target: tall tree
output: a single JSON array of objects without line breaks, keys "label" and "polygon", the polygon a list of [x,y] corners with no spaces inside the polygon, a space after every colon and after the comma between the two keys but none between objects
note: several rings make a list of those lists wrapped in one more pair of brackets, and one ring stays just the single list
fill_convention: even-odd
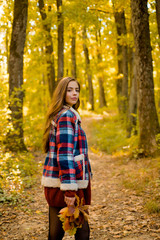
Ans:
[{"label": "tall tree", "polygon": [[131,135],[132,129],[134,129],[134,134],[137,134],[136,126],[137,124],[137,80],[136,75],[137,71],[135,59],[135,55],[133,51],[133,48],[131,48],[129,52],[130,52],[129,56],[130,74],[130,91],[128,107],[128,111],[127,128],[127,136],[130,137]]},{"label": "tall tree", "polygon": [[[50,21],[46,21],[47,17],[47,15],[45,9],[44,1],[42,0],[38,0],[40,13],[41,15],[42,20],[43,28],[45,32],[45,46],[46,52],[47,70],[47,79],[50,96],[51,98],[55,87],[55,71],[54,60],[53,47],[53,43],[51,33],[51,23]],[[49,13],[51,10],[51,6],[48,7]]]},{"label": "tall tree", "polygon": [[58,77],[57,75],[58,79],[59,79],[63,77],[64,65],[64,23],[62,9],[62,0],[57,0],[57,12],[58,28]]},{"label": "tall tree", "polygon": [[9,66],[9,29],[8,24],[7,22],[6,33],[6,40],[5,38],[6,42],[5,40],[6,51],[7,63],[7,71],[9,74],[9,68],[8,70]]},{"label": "tall tree", "polygon": [[72,32],[71,43],[71,54],[72,64],[71,68],[72,66],[72,70],[71,73],[72,71],[72,76],[76,78],[77,77],[76,70],[76,30],[73,26],[72,28]]},{"label": "tall tree", "polygon": [[127,36],[126,35],[126,30],[125,15],[124,10],[120,10],[122,11],[115,11],[114,15],[117,32],[117,49],[118,67],[118,71],[117,88],[117,92],[118,108],[120,113],[126,113],[127,109],[128,99],[128,52],[127,45],[125,44],[120,43],[121,37]]},{"label": "tall tree", "polygon": [[[156,0],[156,16],[158,29],[159,39],[160,39],[160,0]],[[160,45],[160,41],[159,42],[159,47]]]},{"label": "tall tree", "polygon": [[106,100],[105,98],[104,83],[103,72],[103,68],[101,68],[102,60],[101,42],[101,36],[100,29],[98,29],[96,34],[97,48],[97,64],[98,62],[97,66],[98,74],[99,90],[99,107],[101,108],[107,106]]},{"label": "tall tree", "polygon": [[[159,39],[158,38],[159,51],[160,49],[160,0],[156,0],[156,14],[157,24]],[[158,90],[159,88],[158,93],[158,106],[160,110],[160,76],[158,72],[159,84]]]},{"label": "tall tree", "polygon": [[[130,89],[129,99],[128,106],[127,126],[127,136],[130,137],[133,129],[133,134],[137,134],[137,127],[136,129],[137,121],[137,71],[135,58],[135,54],[133,45],[130,45],[128,48],[128,59],[129,71]],[[133,32],[132,28],[132,24],[130,24],[130,34],[132,37]]]},{"label": "tall tree", "polygon": [[131,0],[132,23],[134,36],[136,54],[136,58],[138,69],[137,67],[138,90],[138,99],[139,121],[139,147],[143,150],[143,154],[146,155],[153,154],[157,148],[156,139],[155,135],[160,131],[157,114],[155,103],[154,94],[153,70],[152,61],[149,25],[149,18],[147,4],[147,0]]},{"label": "tall tree", "polygon": [[28,0],[14,0],[14,15],[13,19],[12,32],[10,48],[9,67],[9,96],[10,100],[9,103],[9,107],[11,111],[11,116],[12,130],[9,132],[8,137],[9,148],[14,151],[23,150],[27,150],[24,143],[23,124],[23,100],[24,96],[23,87],[23,62],[24,48],[26,37],[27,18],[28,14]]},{"label": "tall tree", "polygon": [[89,95],[89,102],[91,105],[91,110],[94,110],[94,93],[92,79],[91,69],[90,65],[89,52],[87,45],[87,38],[86,27],[84,27],[83,30],[83,47],[85,58],[86,71],[88,83]]},{"label": "tall tree", "polygon": [[[156,13],[157,25],[159,38],[158,40],[159,50],[160,48],[160,0],[156,0]],[[158,106],[160,109],[160,78],[158,75],[159,81],[159,85],[158,90],[159,88],[158,93],[159,96],[158,101]],[[158,74],[159,76],[159,73]]]}]

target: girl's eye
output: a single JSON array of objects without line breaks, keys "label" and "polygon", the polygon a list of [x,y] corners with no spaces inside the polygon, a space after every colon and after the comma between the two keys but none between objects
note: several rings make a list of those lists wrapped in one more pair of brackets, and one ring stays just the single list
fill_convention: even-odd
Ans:
[{"label": "girl's eye", "polygon": [[[67,89],[67,93],[68,92],[74,91],[71,89]],[[76,89],[76,92],[79,92],[79,89]]]}]

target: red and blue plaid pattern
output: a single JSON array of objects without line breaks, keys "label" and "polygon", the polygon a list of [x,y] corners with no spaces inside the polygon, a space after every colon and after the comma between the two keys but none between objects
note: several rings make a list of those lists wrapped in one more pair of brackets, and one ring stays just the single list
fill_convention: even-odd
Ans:
[{"label": "red and blue plaid pattern", "polygon": [[49,137],[49,150],[46,157],[44,165],[42,180],[42,185],[49,187],[60,187],[61,190],[77,190],[81,188],[87,188],[89,179],[90,167],[88,156],[88,150],[86,137],[85,133],[81,127],[81,120],[77,111],[71,107],[71,108],[60,111],[60,112],[56,121],[56,128],[54,125],[51,129]]}]

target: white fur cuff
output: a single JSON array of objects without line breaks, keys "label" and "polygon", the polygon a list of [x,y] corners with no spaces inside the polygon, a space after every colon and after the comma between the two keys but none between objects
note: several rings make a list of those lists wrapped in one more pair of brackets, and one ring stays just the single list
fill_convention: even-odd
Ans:
[{"label": "white fur cuff", "polygon": [[61,183],[59,178],[54,178],[42,176],[41,184],[46,187],[51,187],[55,188],[57,187],[61,189],[63,191],[70,190],[77,191],[79,189],[86,189],[88,185],[89,180],[77,180],[77,183]]},{"label": "white fur cuff", "polygon": [[49,187],[60,187],[60,179],[58,178],[54,178],[42,176],[41,184],[44,186]]},{"label": "white fur cuff", "polygon": [[78,185],[76,183],[72,183],[68,184],[63,183],[60,185],[60,189],[63,191],[70,190],[77,191],[78,189]]}]

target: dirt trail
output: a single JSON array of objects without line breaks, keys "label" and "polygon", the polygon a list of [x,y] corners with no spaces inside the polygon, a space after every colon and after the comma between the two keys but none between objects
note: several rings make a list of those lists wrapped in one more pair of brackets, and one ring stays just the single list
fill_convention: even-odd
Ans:
[{"label": "dirt trail", "polygon": [[[90,208],[90,221],[91,235],[90,239],[95,240],[110,240],[114,239],[133,240],[160,240],[160,218],[156,215],[149,215],[144,211],[143,204],[143,197],[137,196],[135,192],[124,188],[121,183],[121,178],[123,166],[119,163],[119,161],[111,156],[108,156],[103,153],[96,154],[90,151],[89,154],[94,175],[92,181],[92,205]],[[47,240],[48,226],[48,207],[44,198],[43,189],[40,185],[41,176],[40,175],[36,185],[31,191],[31,196],[28,204],[12,207],[6,205],[2,206],[2,216],[0,216],[0,240],[30,240],[34,239],[43,240]],[[88,127],[91,120],[86,118],[84,127],[89,137]],[[37,163],[44,160],[44,159],[39,152],[36,156]],[[63,240],[72,240],[75,238],[66,235]]]}]

